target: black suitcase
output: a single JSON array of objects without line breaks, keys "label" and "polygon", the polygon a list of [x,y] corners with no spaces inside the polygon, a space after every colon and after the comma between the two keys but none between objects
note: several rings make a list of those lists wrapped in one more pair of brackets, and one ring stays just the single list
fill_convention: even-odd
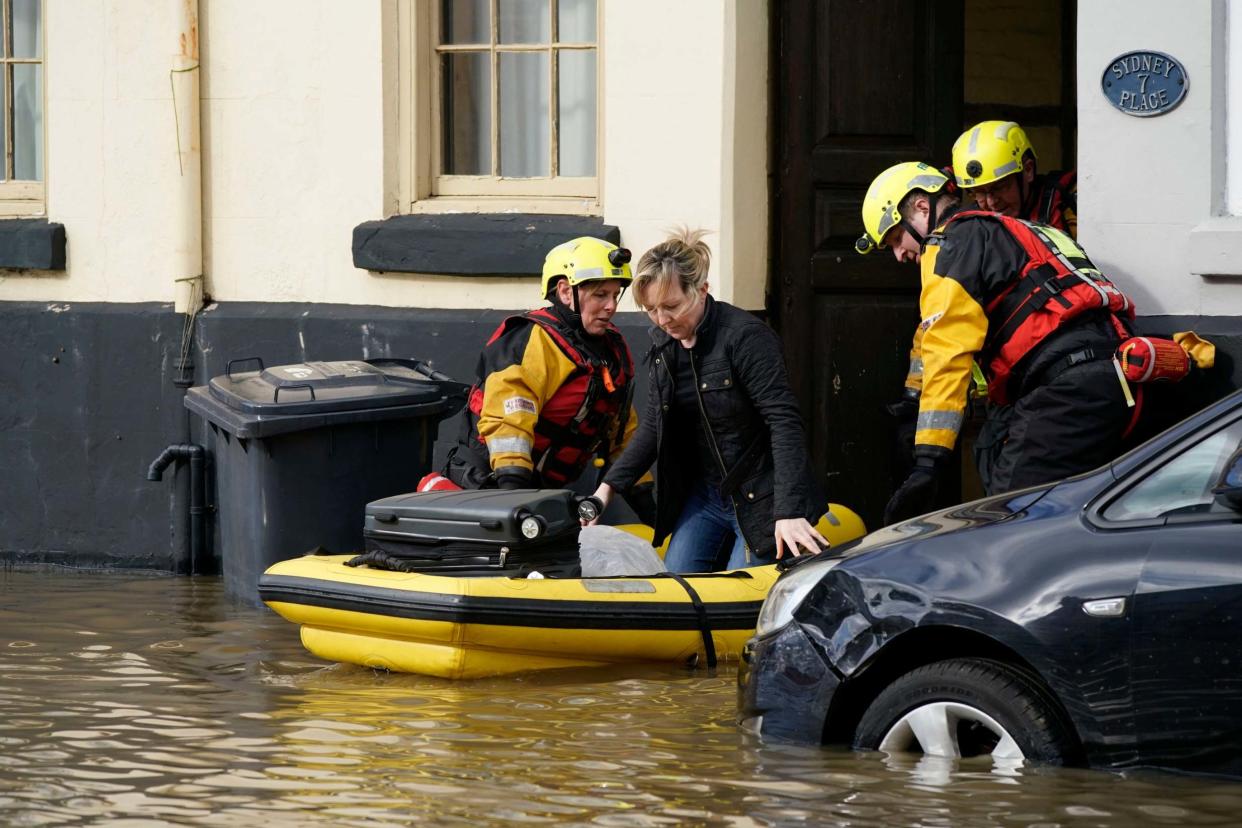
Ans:
[{"label": "black suitcase", "polygon": [[502,490],[491,489],[406,494],[374,501],[365,508],[364,535],[366,553],[351,560],[349,564],[451,576],[494,576],[525,577],[536,571],[546,577],[578,577],[580,573],[578,542],[580,528],[578,506],[582,498],[567,490]]}]

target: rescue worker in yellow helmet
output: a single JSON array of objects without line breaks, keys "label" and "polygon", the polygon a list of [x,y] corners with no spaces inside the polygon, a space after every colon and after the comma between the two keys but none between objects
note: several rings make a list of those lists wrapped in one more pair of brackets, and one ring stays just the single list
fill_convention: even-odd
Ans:
[{"label": "rescue worker in yellow helmet", "polygon": [[952,148],[952,167],[956,182],[968,199],[973,199],[980,209],[1053,226],[1076,239],[1076,173],[1071,170],[1038,174],[1036,154],[1024,130],[1013,121],[988,120],[975,125],[961,134]]},{"label": "rescue worker in yellow helmet", "polygon": [[943,174],[929,165],[908,161],[885,170],[870,185],[861,207],[865,232],[855,245],[860,254],[888,247],[899,262],[920,262],[924,376],[916,432],[914,469],[886,505],[885,522],[901,520],[925,512],[935,497],[938,477],[955,444],[964,416],[973,362],[977,360],[987,380],[989,397],[996,405],[1012,405],[1008,436],[990,476],[989,495],[1046,482],[1094,468],[1116,456],[1135,418],[1111,359],[1135,314],[1132,303],[1092,263],[1066,232],[992,212],[963,209]]},{"label": "rescue worker in yellow helmet", "polygon": [[[973,200],[979,209],[1049,225],[1065,232],[1076,239],[1076,173],[1072,170],[1038,174],[1036,153],[1025,132],[1016,122],[991,120],[978,123],[961,134],[952,148],[952,175],[967,201]],[[909,368],[901,400],[889,407],[900,422],[904,420],[909,409],[916,407],[922,384],[921,327],[914,334]]]},{"label": "rescue worker in yellow helmet", "polygon": [[[953,177],[968,201],[973,200],[980,209],[1050,225],[1078,238],[1077,194],[1079,178],[1071,171],[1042,174],[1037,172],[1035,148],[1022,128],[1011,120],[984,120],[960,135],[953,146]],[[919,395],[923,388],[923,327],[919,326],[910,345],[910,361],[900,400],[887,407],[897,420],[899,441],[909,446],[918,409]],[[975,440],[975,459],[982,482],[987,488],[992,465],[1005,437],[1006,412],[998,410]],[[986,394],[986,383],[975,369],[976,394]]]},{"label": "rescue worker in yellow helmet", "polygon": [[476,381],[470,392],[457,447],[452,450],[444,475],[429,475],[419,489],[565,487],[578,478],[595,454],[607,461],[621,452],[638,424],[633,406],[634,362],[624,338],[611,321],[621,297],[632,280],[629,250],[593,237],[580,237],[554,247],[546,256],[540,290],[551,305],[507,318],[494,332],[479,357]]}]

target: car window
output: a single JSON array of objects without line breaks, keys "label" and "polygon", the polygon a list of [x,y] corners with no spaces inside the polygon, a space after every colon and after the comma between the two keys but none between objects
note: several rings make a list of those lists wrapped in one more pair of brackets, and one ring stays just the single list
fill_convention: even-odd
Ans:
[{"label": "car window", "polygon": [[1179,514],[1201,514],[1228,513],[1229,509],[1216,503],[1211,491],[1230,457],[1237,451],[1242,440],[1242,421],[1239,421],[1196,444],[1172,458],[1104,510],[1103,515],[1108,520],[1123,521],[1158,518]]}]

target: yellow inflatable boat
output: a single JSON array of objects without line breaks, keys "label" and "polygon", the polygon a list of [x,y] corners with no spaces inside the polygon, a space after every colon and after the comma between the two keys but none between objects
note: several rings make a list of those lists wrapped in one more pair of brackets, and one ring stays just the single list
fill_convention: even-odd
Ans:
[{"label": "yellow inflatable boat", "polygon": [[[745,641],[753,634],[761,604],[778,575],[775,566],[702,574],[548,579],[501,577],[459,577],[345,566],[351,555],[309,555],[272,565],[259,581],[260,598],[281,616],[301,627],[301,642],[311,653],[326,660],[454,679],[468,679],[542,669],[635,662],[686,662],[697,658],[709,663],[737,658]],[[817,527],[835,546],[864,534],[863,524],[854,512],[834,504]]]}]

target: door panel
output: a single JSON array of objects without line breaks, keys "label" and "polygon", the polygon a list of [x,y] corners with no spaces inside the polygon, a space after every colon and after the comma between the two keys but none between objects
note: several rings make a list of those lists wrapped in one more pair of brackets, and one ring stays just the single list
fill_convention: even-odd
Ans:
[{"label": "door panel", "polygon": [[1211,524],[1169,526],[1152,532],[1154,543],[1135,596],[1133,688],[1140,750],[1146,762],[1159,765],[1242,774],[1242,758],[1237,748],[1242,736],[1242,524],[1235,520]]},{"label": "door panel", "polygon": [[890,255],[857,256],[852,244],[861,231],[860,204],[867,185],[886,166],[909,159],[948,164],[951,145],[961,128],[963,11],[962,1],[873,0],[789,0],[776,6],[774,120],[776,185],[773,211],[775,264],[769,311],[783,338],[791,380],[803,406],[815,469],[826,478],[832,496],[859,511],[870,526],[879,526],[882,509],[902,470],[892,464],[893,424],[883,407],[900,397],[910,339],[917,320],[918,271],[912,266],[898,266]]},{"label": "door panel", "polygon": [[[909,0],[879,0],[868,2],[835,0],[818,4],[815,32],[818,43],[833,50],[830,56],[820,51],[817,64],[815,98],[821,105],[815,107],[816,136],[818,140],[856,136],[914,136],[916,127],[915,106],[918,95],[910,80],[915,76],[917,60],[915,26],[910,25],[911,7]],[[899,21],[891,28],[880,21]]]},{"label": "door panel", "polygon": [[[812,365],[813,404],[807,412],[812,422],[828,424],[829,428],[810,428],[810,449],[815,469],[829,469],[826,486],[830,500],[855,507],[856,502],[883,505],[890,492],[884,477],[876,473],[850,474],[836,471],[852,469],[870,471],[889,468],[900,463],[894,438],[893,420],[882,411],[882,405],[893,398],[891,365],[905,364],[909,343],[902,344],[892,332],[892,320],[902,320],[912,331],[916,316],[905,298],[872,292],[822,294],[815,293],[814,317],[823,330],[817,337],[818,358]],[[859,399],[873,399],[881,408],[880,417],[857,409]],[[849,420],[851,428],[833,428],[831,424]],[[854,358],[859,353],[870,354],[867,359]],[[869,520],[868,526],[878,527],[877,520]]]}]

